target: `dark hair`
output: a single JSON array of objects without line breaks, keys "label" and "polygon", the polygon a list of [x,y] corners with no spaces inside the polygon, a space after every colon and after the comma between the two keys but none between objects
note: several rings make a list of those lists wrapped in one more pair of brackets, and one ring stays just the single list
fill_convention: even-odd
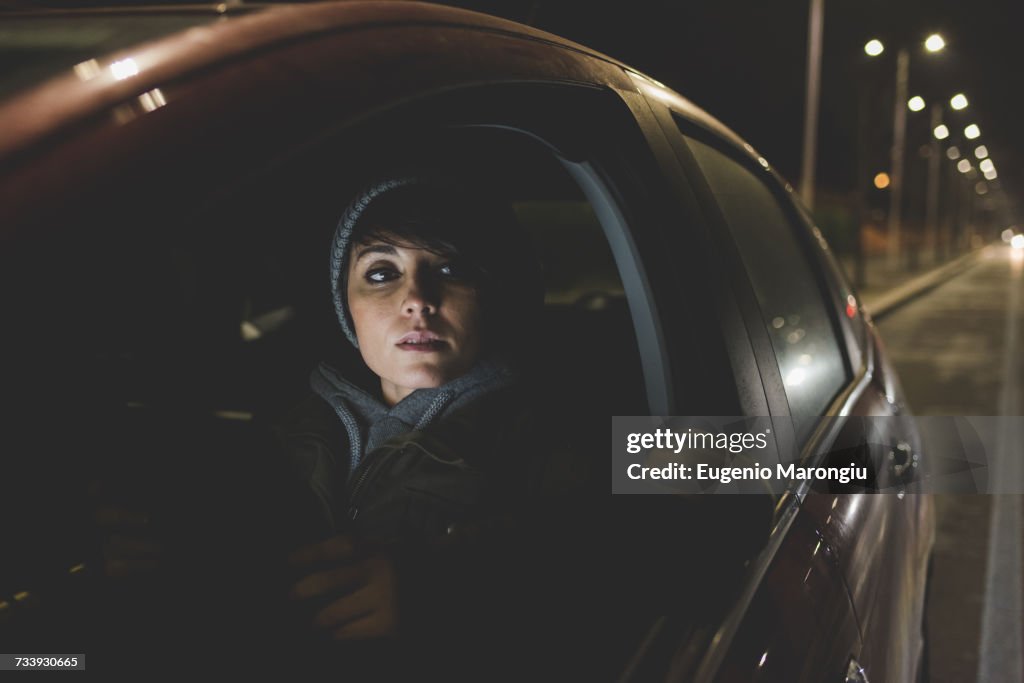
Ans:
[{"label": "dark hair", "polygon": [[488,206],[472,207],[467,197],[451,195],[435,187],[409,186],[393,190],[382,196],[367,208],[353,229],[349,244],[350,251],[356,244],[378,241],[397,246],[411,246],[459,260],[469,269],[470,279],[479,286],[484,286],[488,275],[487,262],[491,260],[484,251],[487,241],[481,239],[488,231],[487,226],[479,223],[487,222],[500,230],[503,223],[506,227],[515,223],[514,216],[493,210]]},{"label": "dark hair", "polygon": [[[534,325],[543,299],[539,264],[527,235],[518,223],[510,203],[497,198],[484,188],[447,179],[415,177],[411,180],[384,181],[363,192],[349,208],[335,236],[335,249],[339,247],[339,234],[345,227],[343,254],[336,254],[335,298],[343,328],[349,325],[346,296],[349,255],[356,244],[379,240],[399,246],[411,246],[447,256],[455,260],[469,282],[477,288],[480,295],[485,353],[507,355],[512,333]],[[353,339],[350,326],[345,332]]]}]

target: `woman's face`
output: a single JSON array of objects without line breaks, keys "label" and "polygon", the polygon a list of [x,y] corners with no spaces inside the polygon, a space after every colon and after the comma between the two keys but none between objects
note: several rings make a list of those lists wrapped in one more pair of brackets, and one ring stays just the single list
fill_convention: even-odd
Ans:
[{"label": "woman's face", "polygon": [[353,245],[349,261],[347,299],[362,357],[372,371],[380,377],[385,401],[392,406],[416,389],[437,387],[466,373],[480,356],[480,314],[477,288],[468,281],[449,257],[411,246],[400,246],[377,240]]}]

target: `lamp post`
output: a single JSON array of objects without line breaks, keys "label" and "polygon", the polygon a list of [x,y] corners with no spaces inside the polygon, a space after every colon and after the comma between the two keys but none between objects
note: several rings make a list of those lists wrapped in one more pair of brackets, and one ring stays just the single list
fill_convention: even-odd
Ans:
[{"label": "lamp post", "polygon": [[802,162],[800,188],[800,195],[805,205],[809,210],[813,210],[814,198],[814,177],[816,162],[817,121],[818,117],[821,63],[824,0],[811,0],[809,19],[807,72]]},{"label": "lamp post", "polygon": [[954,163],[960,159],[960,149],[954,145],[947,148],[945,155],[950,162],[947,166],[946,177],[945,210],[943,214],[943,224],[942,255],[944,259],[951,258],[956,249],[955,240],[957,222],[956,218],[959,212],[959,205],[957,187],[959,173]]},{"label": "lamp post", "polygon": [[939,231],[937,222],[938,216],[940,153],[939,139],[935,132],[942,123],[942,105],[935,101],[930,108],[930,128],[932,132],[929,146],[926,193],[925,222],[926,240],[931,246],[933,263],[937,262]]},{"label": "lamp post", "polygon": [[[869,138],[872,130],[870,125],[872,96],[877,89],[877,69],[870,69],[865,65],[885,51],[884,45],[878,39],[872,39],[863,46],[867,61],[858,64],[858,76],[856,80],[857,100],[857,139],[856,152],[857,176],[855,206],[855,232],[853,240],[853,278],[855,287],[862,290],[867,284],[864,239],[864,226],[868,219],[867,196],[869,189],[869,173],[875,159],[869,158],[868,150],[873,147]],[[873,187],[879,189],[889,188],[888,173],[877,175]],[[884,183],[878,180],[884,175]]]},{"label": "lamp post", "polygon": [[[940,252],[941,232],[939,222],[940,186],[942,182],[940,170],[941,163],[940,140],[948,140],[952,142],[950,138],[950,128],[943,123],[944,107],[940,102],[934,102],[931,108],[931,119],[930,123],[932,134],[930,138],[926,196],[926,230],[933,249],[933,262],[938,262],[948,255],[948,234],[942,252]],[[968,107],[969,101],[963,93],[957,93],[949,98],[949,106],[953,112],[960,112]],[[959,149],[951,147],[957,150],[957,157],[960,153]],[[953,126],[953,121],[948,122]]]},{"label": "lamp post", "polygon": [[[901,248],[902,234],[901,228],[906,128],[906,117],[907,87],[909,76],[910,54],[907,47],[899,48],[896,61],[896,88],[893,119],[893,142],[891,152],[891,168],[890,207],[888,219],[887,254],[890,267],[898,267]],[[925,49],[931,53],[940,52],[945,46],[945,40],[938,34],[933,34],[924,41]]]},{"label": "lamp post", "polygon": [[893,139],[891,151],[891,166],[890,205],[888,217],[887,252],[890,268],[897,268],[901,248],[902,234],[901,228],[902,196],[904,173],[904,155],[906,128],[906,114],[907,88],[909,72],[909,51],[902,47],[897,53],[896,84],[893,123]]}]

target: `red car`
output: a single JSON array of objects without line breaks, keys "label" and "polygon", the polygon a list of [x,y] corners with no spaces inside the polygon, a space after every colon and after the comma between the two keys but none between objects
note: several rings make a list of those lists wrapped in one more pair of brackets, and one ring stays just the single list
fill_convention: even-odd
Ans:
[{"label": "red car", "polygon": [[[204,485],[236,470],[257,444],[260,418],[280,410],[337,337],[326,289],[326,244],[347,192],[379,169],[439,159],[503,189],[538,245],[547,278],[544,371],[553,396],[568,396],[602,446],[613,415],[798,416],[798,428],[772,446],[813,460],[862,417],[901,414],[902,392],[877,336],[811,220],[767,161],[726,127],[676,93],[614,59],[542,31],[477,13],[422,2],[354,2],[290,6],[7,13],[0,46],[17,57],[0,81],[0,230],[5,321],[3,366],[6,559],[0,574],[0,622],[27,647],[75,647],[82,622],[66,619],[71,612],[104,609],[68,586],[89,569],[89,531],[73,518],[85,485],[110,459],[139,496],[175,511],[167,528],[203,533],[202,502],[216,506],[225,489]],[[740,558],[729,586],[690,586],[714,599],[699,615],[665,611],[622,633],[601,677],[623,681],[911,681],[924,674],[923,614],[934,527],[931,501],[925,495],[826,493],[795,482],[784,494],[744,504],[752,537],[740,542],[735,520],[659,519],[663,526],[705,525],[716,532],[692,556]],[[888,487],[900,485],[904,463],[880,458],[875,476]],[[894,422],[884,440],[917,449],[917,435]],[[185,473],[163,465],[184,453],[194,466]],[[95,669],[119,654],[89,651]],[[216,439],[191,440],[199,424]]]}]

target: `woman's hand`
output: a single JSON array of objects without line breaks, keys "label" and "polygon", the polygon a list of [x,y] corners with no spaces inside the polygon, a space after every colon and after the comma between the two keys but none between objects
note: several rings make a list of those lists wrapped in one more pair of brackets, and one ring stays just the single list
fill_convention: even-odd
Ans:
[{"label": "woman's hand", "polygon": [[378,553],[368,553],[357,550],[350,536],[340,535],[325,541],[304,547],[292,553],[288,562],[295,568],[310,572],[292,586],[290,594],[293,599],[303,601],[318,600],[325,605],[313,616],[313,627],[330,633],[333,638],[338,640],[382,637],[396,635],[398,625],[397,584],[393,562],[386,556]]}]

